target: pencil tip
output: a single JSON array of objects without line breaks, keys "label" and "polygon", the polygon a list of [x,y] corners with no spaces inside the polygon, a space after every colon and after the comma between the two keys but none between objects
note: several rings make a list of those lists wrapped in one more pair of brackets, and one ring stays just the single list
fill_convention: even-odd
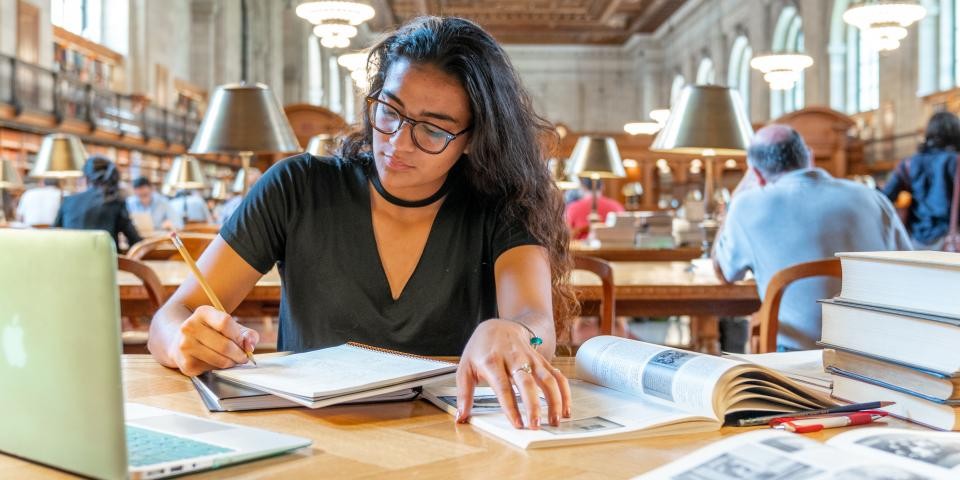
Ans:
[{"label": "pencil tip", "polygon": [[890,406],[895,404],[895,402],[891,401],[879,401],[881,408],[884,407]]}]

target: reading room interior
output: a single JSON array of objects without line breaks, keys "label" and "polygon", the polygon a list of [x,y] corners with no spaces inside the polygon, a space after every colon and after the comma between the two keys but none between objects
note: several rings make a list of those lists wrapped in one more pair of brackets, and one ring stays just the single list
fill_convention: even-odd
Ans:
[{"label": "reading room interior", "polygon": [[184,476],[282,478],[366,478],[919,479],[960,478],[960,10],[956,0],[0,0],[0,477],[142,479]]}]

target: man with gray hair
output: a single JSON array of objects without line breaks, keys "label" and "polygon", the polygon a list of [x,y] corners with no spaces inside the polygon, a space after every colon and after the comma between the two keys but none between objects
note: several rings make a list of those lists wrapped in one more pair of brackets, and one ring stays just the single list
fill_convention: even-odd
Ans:
[{"label": "man with gray hair", "polygon": [[[758,130],[747,153],[748,172],[735,191],[725,219],[714,244],[713,257],[718,276],[730,282],[742,279],[748,269],[753,271],[761,299],[772,276],[781,269],[800,263],[833,257],[836,252],[856,251],[911,250],[909,238],[892,205],[880,192],[851,181],[834,178],[824,170],[813,166],[809,149],[796,131],[785,125],[773,124]],[[778,350],[815,349],[821,326],[819,299],[830,298],[839,292],[839,280],[821,277],[799,280],[788,288],[781,304]]]}]

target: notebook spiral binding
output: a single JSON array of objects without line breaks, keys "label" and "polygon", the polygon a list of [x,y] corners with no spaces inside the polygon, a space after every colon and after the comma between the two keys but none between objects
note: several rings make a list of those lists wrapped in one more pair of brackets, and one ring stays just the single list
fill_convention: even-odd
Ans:
[{"label": "notebook spiral binding", "polygon": [[403,352],[385,348],[373,346],[357,342],[347,342],[347,345],[354,347],[397,356],[417,359],[432,362],[448,365],[452,363],[450,362],[442,361],[415,354]]}]

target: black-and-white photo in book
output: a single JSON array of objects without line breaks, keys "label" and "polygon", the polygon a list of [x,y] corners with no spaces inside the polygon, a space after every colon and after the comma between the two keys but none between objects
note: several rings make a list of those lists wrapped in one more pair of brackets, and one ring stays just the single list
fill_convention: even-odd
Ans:
[{"label": "black-and-white photo in book", "polygon": [[412,389],[427,384],[453,378],[457,364],[355,343],[348,344],[285,356],[262,359],[256,366],[247,364],[224,370],[214,370],[214,374],[222,379],[281,397],[310,408],[316,408],[366,399],[380,395]]},{"label": "black-and-white photo in book", "polygon": [[[758,365],[736,360],[708,355],[612,336],[599,336],[586,341],[576,353],[576,376],[571,381],[573,418],[562,420],[560,428],[541,424],[541,430],[515,429],[500,411],[491,388],[477,388],[470,423],[475,427],[520,448],[534,448],[718,430],[726,421],[745,416],[820,408],[836,404],[828,396],[800,385],[781,374]],[[424,388],[423,397],[452,414],[456,414],[456,388],[451,384],[434,384]]]},{"label": "black-and-white photo in book", "polygon": [[888,428],[879,424],[855,429],[836,435],[824,444],[801,435],[768,429],[736,435],[711,444],[675,461],[634,478],[638,480],[873,480],[954,480],[960,477],[960,434]]}]

